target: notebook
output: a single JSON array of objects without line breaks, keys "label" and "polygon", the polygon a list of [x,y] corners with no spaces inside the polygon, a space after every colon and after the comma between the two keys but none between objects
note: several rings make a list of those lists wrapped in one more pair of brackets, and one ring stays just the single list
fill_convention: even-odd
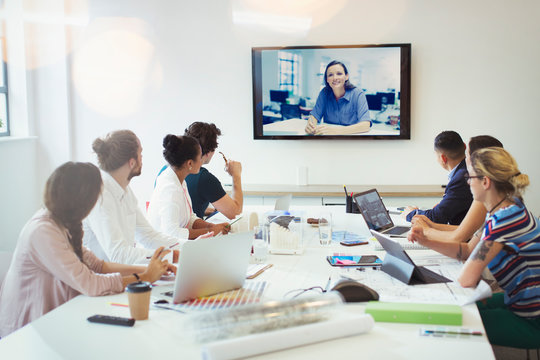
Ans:
[{"label": "notebook", "polygon": [[385,235],[373,230],[370,230],[372,234],[379,242],[387,252],[381,269],[393,277],[407,284],[413,285],[416,284],[426,284],[451,282],[451,280],[428,269],[421,266],[417,266],[404,250],[399,243]]},{"label": "notebook", "polygon": [[376,189],[373,189],[360,193],[354,195],[354,200],[364,218],[366,223],[370,230],[374,230],[381,233],[389,235],[402,235],[410,230],[410,226],[395,226],[383,202]]},{"label": "notebook", "polygon": [[180,251],[172,302],[177,303],[230,290],[241,288],[245,281],[251,250],[253,235],[250,231],[244,233],[230,234],[225,236],[205,238],[186,242]]}]

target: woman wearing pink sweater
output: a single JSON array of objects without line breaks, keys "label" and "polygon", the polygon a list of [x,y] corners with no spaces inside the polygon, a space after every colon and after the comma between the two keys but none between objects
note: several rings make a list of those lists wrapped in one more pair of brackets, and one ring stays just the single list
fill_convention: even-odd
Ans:
[{"label": "woman wearing pink sweater", "polygon": [[89,163],[78,163],[68,162],[56,169],[47,181],[44,196],[45,208],[39,210],[28,222],[21,231],[11,264],[0,292],[0,337],[4,337],[78,295],[97,296],[123,292],[127,284],[140,280],[154,282],[168,271],[176,272],[176,268],[160,258],[168,252],[158,247],[148,266],[138,266],[110,263],[99,259],[90,251],[82,246],[82,221],[89,213],[94,206],[101,192],[102,182],[98,168]]}]

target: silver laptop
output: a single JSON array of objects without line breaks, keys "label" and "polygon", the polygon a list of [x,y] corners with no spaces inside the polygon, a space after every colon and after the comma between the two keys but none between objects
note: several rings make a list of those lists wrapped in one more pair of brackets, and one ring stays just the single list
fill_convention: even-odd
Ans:
[{"label": "silver laptop", "polygon": [[380,196],[376,189],[372,189],[367,191],[360,193],[354,195],[354,200],[364,218],[366,223],[370,230],[374,230],[387,235],[402,236],[411,229],[409,226],[395,226]]},{"label": "silver laptop", "polygon": [[292,198],[292,194],[288,194],[277,199],[275,205],[274,210],[279,210],[288,211],[290,207],[290,205]]},{"label": "silver laptop", "polygon": [[184,244],[180,252],[173,296],[173,302],[178,303],[235,289],[241,288],[244,284],[250,256],[253,237],[253,232],[240,233],[189,241]]}]

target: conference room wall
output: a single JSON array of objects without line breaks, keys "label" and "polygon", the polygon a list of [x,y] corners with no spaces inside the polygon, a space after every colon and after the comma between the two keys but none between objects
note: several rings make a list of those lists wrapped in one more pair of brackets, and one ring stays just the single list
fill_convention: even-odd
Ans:
[{"label": "conference room wall", "polygon": [[[46,176],[66,158],[81,161],[96,161],[91,149],[92,140],[114,129],[129,128],[138,133],[144,148],[143,175],[132,180],[132,187],[142,203],[150,198],[155,176],[162,164],[161,141],[166,133],[181,133],[193,121],[216,122],[223,132],[219,147],[229,157],[243,162],[243,183],[270,183],[295,184],[297,166],[307,166],[309,184],[430,184],[447,182],[446,174],[435,162],[432,147],[433,137],[443,129],[457,130],[464,138],[485,133],[497,136],[517,159],[523,172],[530,175],[532,183],[524,199],[536,214],[540,214],[540,169],[537,165],[537,137],[540,129],[536,106],[540,91],[539,85],[540,42],[528,40],[540,31],[535,15],[540,12],[540,3],[528,1],[483,0],[446,2],[391,0],[381,2],[320,0],[301,7],[288,1],[266,2],[209,0],[201,2],[148,2],[140,0],[91,0],[75,14],[76,25],[66,26],[64,61],[30,70],[36,75],[28,85],[34,100],[33,113],[48,112],[47,98],[55,98],[55,111],[68,119],[45,124],[39,123],[32,134],[38,136],[36,165],[44,167],[37,172],[38,189],[32,202],[27,201],[26,209],[38,203]],[[392,141],[253,141],[252,115],[251,46],[346,44],[371,44],[375,43],[412,43],[411,140]],[[277,17],[257,18],[249,25],[249,14],[258,14],[263,6],[271,6],[275,14],[289,16],[274,26],[264,25]],[[207,167],[225,183],[230,182],[219,157]],[[49,84],[54,78],[67,86],[67,105],[60,100],[66,93]],[[9,157],[5,169],[16,169],[21,160]],[[23,190],[14,179],[4,183],[8,189]],[[310,19],[312,25],[304,30],[300,26]],[[66,15],[75,16],[66,5]],[[66,152],[57,155],[57,147]]]}]

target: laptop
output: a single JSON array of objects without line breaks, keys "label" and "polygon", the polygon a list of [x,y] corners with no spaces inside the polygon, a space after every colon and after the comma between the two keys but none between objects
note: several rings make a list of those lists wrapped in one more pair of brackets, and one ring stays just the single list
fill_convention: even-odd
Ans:
[{"label": "laptop", "polygon": [[222,292],[241,288],[244,284],[250,257],[253,238],[253,232],[243,232],[245,233],[229,234],[224,236],[205,238],[186,242],[180,250],[177,272],[173,294],[173,302],[176,304],[201,297],[212,295]]},{"label": "laptop", "polygon": [[402,236],[410,230],[410,226],[395,226],[380,196],[376,189],[373,189],[360,193],[354,195],[354,200],[364,218],[366,223],[370,230],[374,230],[384,234],[398,236]]},{"label": "laptop", "polygon": [[415,265],[413,261],[404,250],[400,244],[387,236],[376,231],[370,230],[372,234],[380,243],[387,253],[380,269],[393,277],[409,285],[440,283],[451,282],[451,280],[424,267]]},{"label": "laptop", "polygon": [[288,211],[289,209],[292,198],[292,194],[288,194],[279,198],[276,200],[274,210],[277,210]]}]

